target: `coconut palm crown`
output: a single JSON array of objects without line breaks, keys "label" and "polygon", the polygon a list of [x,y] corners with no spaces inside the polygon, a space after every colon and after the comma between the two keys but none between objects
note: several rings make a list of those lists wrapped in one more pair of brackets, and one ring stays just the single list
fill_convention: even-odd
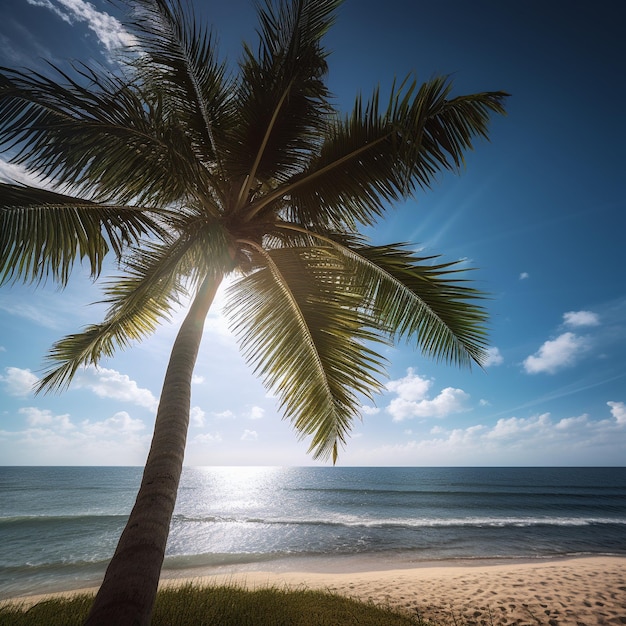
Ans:
[{"label": "coconut palm crown", "polygon": [[429,357],[461,365],[480,364],[485,355],[487,313],[480,303],[484,296],[461,277],[458,264],[416,255],[406,242],[373,245],[360,232],[383,218],[391,205],[431,186],[440,170],[457,170],[476,137],[486,137],[490,115],[503,113],[503,91],[452,97],[450,80],[438,76],[421,85],[411,79],[395,84],[383,102],[376,89],[368,100],[358,97],[350,113],[337,112],[326,84],[328,55],[321,43],[341,0],[269,0],[259,9],[258,48],[245,47],[235,71],[218,59],[212,31],[198,24],[189,5],[179,0],[125,0],[129,11],[126,25],[135,40],[118,72],[76,64],[70,75],[54,67],[51,75],[3,68],[0,72],[0,147],[18,165],[53,182],[45,189],[12,182],[0,184],[0,279],[4,282],[54,280],[65,286],[76,261],[88,264],[94,279],[99,277],[106,255],[115,255],[120,275],[104,280],[103,291],[109,308],[104,320],[56,342],[49,353],[49,367],[38,386],[45,391],[65,388],[79,368],[93,364],[153,332],[188,297],[191,303],[173,348],[162,391],[153,440],[138,498],[89,619],[91,623],[148,623],[182,465],[189,414],[191,378],[207,313],[222,279],[231,277],[226,311],[245,357],[272,392],[315,458],[336,460],[365,397],[372,397],[381,387],[385,362],[375,347],[404,337]]}]

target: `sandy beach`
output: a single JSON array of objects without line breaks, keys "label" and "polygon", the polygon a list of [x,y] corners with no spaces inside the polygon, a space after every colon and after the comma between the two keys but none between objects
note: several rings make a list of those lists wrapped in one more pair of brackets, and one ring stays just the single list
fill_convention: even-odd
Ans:
[{"label": "sandy beach", "polygon": [[[362,571],[249,571],[163,579],[163,586],[191,581],[203,585],[236,584],[252,588],[267,586],[298,588],[323,589],[379,604],[388,605],[440,624],[493,625],[514,625],[585,626],[626,624],[626,557],[591,557],[564,560],[498,564],[451,564]],[[42,598],[32,596],[19,599],[29,605]]]}]

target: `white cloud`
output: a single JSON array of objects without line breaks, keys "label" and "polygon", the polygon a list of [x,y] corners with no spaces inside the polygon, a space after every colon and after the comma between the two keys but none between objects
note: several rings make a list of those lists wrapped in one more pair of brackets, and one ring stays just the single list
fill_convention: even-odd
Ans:
[{"label": "white cloud", "polygon": [[360,408],[360,413],[367,415],[375,415],[379,413],[380,409],[376,407],[364,405],[363,404]]},{"label": "white cloud", "polygon": [[253,406],[248,413],[247,416],[248,419],[253,420],[262,419],[266,411],[262,408],[257,406]]},{"label": "white cloud", "polygon": [[204,383],[205,379],[203,376],[194,374],[193,376],[192,374],[192,384],[195,384],[200,385]]},{"label": "white cloud", "polygon": [[610,401],[606,403],[611,409],[611,413],[619,425],[626,425],[626,404],[623,402],[616,402]]},{"label": "white cloud", "polygon": [[21,165],[10,163],[0,158],[0,181],[7,182],[16,182],[26,184],[33,186],[42,186],[42,179],[30,173]]},{"label": "white cloud", "polygon": [[432,384],[432,381],[415,374],[413,368],[408,368],[407,375],[403,378],[396,380],[389,381],[386,386],[387,390],[392,391],[405,400],[410,401],[418,401],[424,398]]},{"label": "white cloud", "polygon": [[4,346],[0,345],[0,352],[6,352],[6,348]]},{"label": "white cloud", "polygon": [[20,414],[25,416],[28,424],[33,427],[39,427],[43,426],[52,427],[59,430],[64,431],[72,430],[76,427],[71,423],[69,414],[64,414],[56,416],[49,410],[42,410],[35,407],[25,407],[18,410]]},{"label": "white cloud", "polygon": [[406,377],[398,380],[390,381],[387,385],[387,389],[398,395],[389,404],[386,410],[392,416],[393,422],[417,417],[426,418],[431,417],[440,418],[465,410],[465,405],[470,396],[462,390],[449,387],[445,388],[435,397],[430,400],[427,396],[429,390],[432,385],[432,381],[421,377],[415,374],[412,368],[408,368]]},{"label": "white cloud", "polygon": [[203,427],[205,423],[205,413],[199,406],[193,406],[190,411],[190,423],[194,426],[199,427]]},{"label": "white cloud", "polygon": [[89,29],[93,31],[101,44],[110,52],[121,47],[126,47],[135,44],[135,38],[125,30],[123,26],[116,18],[105,12],[98,11],[94,5],[83,0],[58,0],[57,4],[49,0],[27,0],[29,4],[46,8],[50,10],[64,21],[71,24],[77,21],[86,23]]},{"label": "white cloud", "polygon": [[564,418],[559,421],[555,426],[556,430],[567,431],[589,425],[589,417],[586,413],[582,415],[577,417]]},{"label": "white cloud", "polygon": [[224,410],[226,411],[218,412],[213,412],[212,414],[215,418],[220,419],[235,419],[235,414],[230,410]]},{"label": "white cloud", "polygon": [[91,365],[78,373],[71,385],[75,388],[86,388],[94,392],[98,397],[119,400],[132,403],[146,408],[153,412],[158,408],[158,401],[150,390],[138,386],[136,382],[124,374],[112,369],[100,368]]},{"label": "white cloud", "polygon": [[101,421],[93,422],[86,420],[81,423],[82,431],[86,434],[98,437],[106,437],[133,434],[135,434],[145,429],[145,424],[140,419],[134,419],[125,411],[121,411],[116,413],[111,417]]},{"label": "white cloud", "polygon": [[521,272],[519,276],[519,280],[525,280],[529,278],[529,273],[527,272]]},{"label": "white cloud", "polygon": [[28,369],[23,369],[15,367],[6,367],[4,376],[0,375],[0,380],[3,384],[7,393],[13,396],[29,396],[33,391],[33,386],[38,382],[39,378]]},{"label": "white cloud", "polygon": [[608,402],[614,419],[600,418],[595,420],[586,414],[556,419],[547,413],[524,417],[511,417],[500,419],[493,425],[477,424],[464,428],[445,429],[440,423],[429,430],[427,435],[405,431],[405,435],[413,435],[410,439],[398,444],[387,444],[348,449],[343,460],[352,465],[436,465],[440,466],[529,465],[549,466],[554,465],[598,465],[598,459],[609,465],[622,465],[626,439],[626,402]]},{"label": "white cloud", "polygon": [[37,464],[44,465],[74,464],[87,465],[139,465],[144,462],[149,445],[150,437],[143,422],[133,418],[125,411],[119,412],[101,421],[84,420],[79,423],[73,423],[69,414],[54,415],[50,410],[33,407],[26,407],[17,411],[25,420],[25,427],[16,431],[0,431],[0,457],[8,464],[23,464],[25,459],[30,459]]},{"label": "white cloud", "polygon": [[545,429],[550,423],[550,413],[546,413],[529,418],[520,418],[514,417],[499,419],[496,424],[485,436],[489,439],[519,439],[521,435],[526,437],[531,434],[539,432]]},{"label": "white cloud", "polygon": [[213,434],[209,433],[202,433],[204,434],[199,434],[195,436],[192,440],[192,444],[203,444],[222,443],[222,436],[218,433]]},{"label": "white cloud", "polygon": [[600,323],[599,316],[595,313],[585,310],[576,312],[574,311],[568,312],[563,315],[564,323],[568,326],[573,327],[594,326],[598,326]]},{"label": "white cloud", "polygon": [[528,357],[524,360],[524,368],[527,373],[532,374],[544,372],[550,373],[554,373],[560,369],[571,366],[577,361],[578,357],[588,349],[588,343],[586,339],[571,332],[565,332],[555,339],[546,341],[535,354]]},{"label": "white cloud", "polygon": [[204,333],[209,334],[213,337],[217,338],[221,343],[236,346],[235,339],[229,328],[227,319],[222,315],[219,303],[214,303],[211,310],[204,323]]},{"label": "white cloud", "polygon": [[27,3],[33,6],[36,6],[46,8],[50,10],[68,24],[72,23],[70,16],[59,8],[59,7],[49,0],[27,0]]},{"label": "white cloud", "polygon": [[484,365],[485,367],[496,366],[501,365],[504,360],[498,348],[494,346],[487,349],[487,356]]},{"label": "white cloud", "polygon": [[258,434],[256,431],[245,429],[240,439],[243,441],[254,441],[258,439]]}]

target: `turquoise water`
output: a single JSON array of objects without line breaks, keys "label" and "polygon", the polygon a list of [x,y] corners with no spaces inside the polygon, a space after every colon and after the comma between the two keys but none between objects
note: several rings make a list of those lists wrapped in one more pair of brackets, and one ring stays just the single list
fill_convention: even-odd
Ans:
[{"label": "turquoise water", "polygon": [[[626,468],[184,468],[165,561],[165,569],[283,566],[290,560],[365,557],[400,564],[457,559],[531,559],[581,555],[626,555]],[[131,507],[141,478],[141,468],[65,467],[0,467],[0,598],[99,583]]]}]

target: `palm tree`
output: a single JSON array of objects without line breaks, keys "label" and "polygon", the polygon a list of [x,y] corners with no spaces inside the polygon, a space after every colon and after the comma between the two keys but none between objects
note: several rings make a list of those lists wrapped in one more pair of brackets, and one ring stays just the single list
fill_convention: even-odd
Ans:
[{"label": "palm tree", "polygon": [[6,182],[0,186],[0,277],[3,282],[54,280],[64,286],[77,259],[89,265],[94,280],[99,277],[106,255],[114,254],[121,276],[106,279],[103,289],[109,308],[104,320],[56,342],[48,355],[50,365],[37,389],[46,391],[66,388],[78,368],[97,362],[149,334],[188,296],[191,304],[175,341],[163,385],[153,438],[138,496],[87,621],[91,624],[149,624],[180,477],[189,418],[191,379],[206,316],[220,282],[231,276],[226,310],[245,357],[280,400],[282,410],[300,436],[309,439],[313,457],[336,461],[363,399],[380,390],[385,361],[375,347],[403,337],[414,342],[426,355],[460,365],[481,364],[486,344],[484,296],[460,277],[458,265],[416,255],[405,242],[374,246],[358,230],[378,222],[391,204],[430,187],[440,169],[458,170],[475,137],[486,136],[490,114],[503,112],[503,91],[452,97],[450,80],[439,76],[421,85],[410,79],[393,86],[384,106],[376,89],[368,101],[359,97],[348,115],[335,111],[326,85],[327,55],[321,43],[341,0],[271,0],[259,9],[259,48],[246,47],[235,72],[217,59],[212,32],[198,24],[188,4],[175,0],[126,0],[130,11],[127,25],[136,42],[117,73],[78,64],[71,75],[55,67],[53,76],[4,68],[0,72],[0,143],[13,162],[54,182],[54,190]]}]

